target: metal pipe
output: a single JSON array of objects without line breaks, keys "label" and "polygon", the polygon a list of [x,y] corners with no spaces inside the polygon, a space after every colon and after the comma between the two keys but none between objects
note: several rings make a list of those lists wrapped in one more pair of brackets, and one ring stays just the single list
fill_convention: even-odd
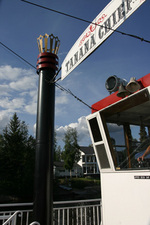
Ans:
[{"label": "metal pipe", "polygon": [[42,225],[51,225],[53,222],[52,216],[53,208],[53,156],[54,134],[54,118],[55,96],[55,83],[48,83],[47,81],[52,79],[54,75],[54,70],[47,69],[39,71],[39,81],[38,104],[37,112],[36,137],[36,154],[35,177],[35,190],[34,211],[34,215],[36,220]]},{"label": "metal pipe", "polygon": [[[54,37],[51,33],[51,35],[45,34],[44,36],[40,35],[37,39],[39,51],[40,53],[37,60],[37,72],[39,76],[38,99],[37,112],[36,135],[36,149],[35,172],[35,183],[34,192],[35,196],[34,203],[34,220],[43,225],[53,225],[53,171],[54,137],[54,120],[55,98],[55,83],[52,81],[55,76],[56,70],[58,70],[58,58],[56,54],[58,51],[59,46],[59,42],[58,37]],[[49,42],[47,41],[49,37]]]},{"label": "metal pipe", "polygon": [[[38,39],[38,46],[40,50],[40,54],[38,55],[37,66],[37,72],[39,76],[38,98],[37,111],[36,136],[36,149],[35,170],[34,205],[34,220],[43,225],[53,225],[53,162],[54,140],[54,120],[55,98],[55,84],[53,81],[55,74],[58,69],[57,64],[58,66],[58,58],[56,54],[52,53],[52,51],[55,51],[55,48],[50,48],[49,51],[51,52],[45,52],[45,50],[48,50],[48,36],[50,39],[50,43],[55,45],[56,48],[58,48],[55,43],[58,43],[58,38],[53,36],[54,35],[49,35],[45,34],[44,36],[40,35]],[[43,43],[46,43],[44,48]]]}]

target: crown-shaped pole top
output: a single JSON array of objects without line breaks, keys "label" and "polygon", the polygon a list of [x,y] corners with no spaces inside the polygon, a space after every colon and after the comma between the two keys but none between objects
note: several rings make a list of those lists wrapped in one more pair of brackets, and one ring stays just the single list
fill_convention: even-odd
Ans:
[{"label": "crown-shaped pole top", "polygon": [[48,53],[53,53],[57,55],[58,53],[59,48],[60,44],[60,40],[52,34],[50,35],[46,34],[44,35],[40,35],[37,39],[38,46],[39,52],[39,53],[50,52]]}]

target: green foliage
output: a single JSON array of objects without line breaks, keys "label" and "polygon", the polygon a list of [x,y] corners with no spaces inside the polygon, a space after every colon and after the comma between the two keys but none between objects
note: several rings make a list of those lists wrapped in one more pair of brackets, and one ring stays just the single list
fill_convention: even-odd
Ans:
[{"label": "green foliage", "polygon": [[3,134],[0,139],[0,188],[1,194],[6,194],[13,195],[19,197],[31,197],[33,194],[33,185],[34,169],[35,147],[35,139],[31,136],[28,135],[28,130],[27,126],[24,121],[20,121],[16,113],[15,113],[9,123],[8,126],[4,129]]},{"label": "green foliage", "polygon": [[63,140],[65,144],[64,146],[64,150],[62,154],[62,157],[64,161],[64,165],[67,170],[71,170],[73,167],[74,163],[78,162],[80,158],[80,154],[79,149],[80,148],[78,144],[77,136],[77,132],[76,129],[71,128],[69,127],[66,132],[65,135],[64,139]]},{"label": "green foliage", "polygon": [[60,144],[58,147],[57,145],[56,132],[54,134],[54,161],[60,162],[61,160],[61,153],[62,155]]}]

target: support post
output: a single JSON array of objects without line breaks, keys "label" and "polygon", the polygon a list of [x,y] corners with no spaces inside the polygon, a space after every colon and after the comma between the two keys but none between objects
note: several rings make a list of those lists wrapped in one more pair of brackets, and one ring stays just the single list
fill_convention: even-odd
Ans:
[{"label": "support post", "polygon": [[[47,52],[43,51],[38,55],[37,66],[37,72],[39,76],[38,100],[37,111],[36,136],[36,149],[35,172],[34,203],[34,220],[40,223],[40,225],[53,225],[53,161],[54,139],[54,120],[55,98],[55,84],[53,81],[54,76],[56,72],[58,63],[58,59],[57,55],[51,52]],[[41,50],[44,49],[40,45]],[[44,48],[47,50],[47,46]],[[40,43],[41,45],[41,38]]]}]

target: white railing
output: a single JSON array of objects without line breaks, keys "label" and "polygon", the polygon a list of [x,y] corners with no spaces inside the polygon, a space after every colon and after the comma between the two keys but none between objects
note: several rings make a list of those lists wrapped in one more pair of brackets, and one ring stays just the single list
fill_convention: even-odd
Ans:
[{"label": "white railing", "polygon": [[16,225],[17,221],[18,216],[19,217],[22,218],[22,212],[21,211],[17,211],[7,219],[3,224],[4,225],[11,225],[9,224],[13,225]]},{"label": "white railing", "polygon": [[[100,216],[100,212],[101,200],[99,199],[92,199],[90,200],[83,200],[58,202],[54,202],[53,215],[53,224],[56,225],[100,225],[101,218]],[[0,217],[0,224],[7,225],[14,224],[16,223],[12,223],[12,221],[14,222],[19,221],[19,225],[29,225],[40,224],[37,222],[33,222],[33,203],[23,203],[21,204],[0,204],[0,210],[1,208]]]},{"label": "white railing", "polygon": [[100,199],[92,199],[90,200],[84,200],[72,201],[60,202],[56,202],[54,208],[54,217],[53,215],[54,221],[54,225],[99,225],[100,223]]},{"label": "white railing", "polygon": [[[4,222],[6,222],[14,213],[18,212],[19,209],[20,213],[17,218],[17,221],[19,221],[19,225],[25,225],[23,224],[27,225],[29,224],[31,219],[32,219],[33,209],[33,203],[16,203],[12,204],[0,204],[0,224],[4,224]],[[11,224],[13,223],[8,223]]]}]

